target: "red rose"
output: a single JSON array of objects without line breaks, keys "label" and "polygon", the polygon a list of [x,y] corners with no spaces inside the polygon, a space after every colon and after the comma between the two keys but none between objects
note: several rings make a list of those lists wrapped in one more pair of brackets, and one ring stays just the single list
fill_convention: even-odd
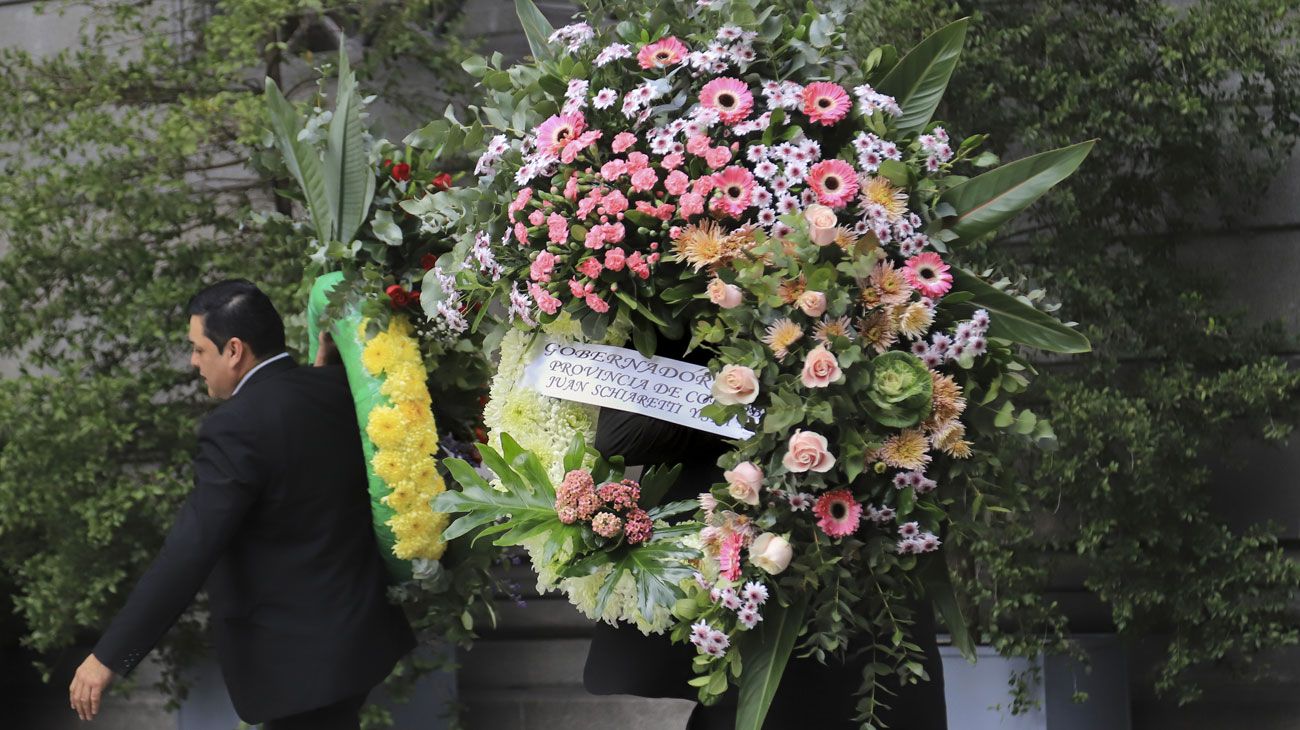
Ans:
[{"label": "red rose", "polygon": [[451,188],[452,182],[452,176],[448,173],[444,172],[434,177],[430,183],[433,188],[440,191],[445,191]]},{"label": "red rose", "polygon": [[420,264],[423,270],[428,271],[434,268],[438,259],[438,255],[427,253],[420,258]]},{"label": "red rose", "polygon": [[409,298],[407,292],[397,283],[386,288],[386,293],[390,300],[390,306],[395,309],[401,309],[406,307],[409,303]]},{"label": "red rose", "polygon": [[410,165],[406,163],[399,163],[392,166],[391,175],[395,181],[402,182],[410,180]]},{"label": "red rose", "polygon": [[385,159],[382,164],[382,167],[386,169],[387,168],[391,167],[393,163],[391,159]]}]

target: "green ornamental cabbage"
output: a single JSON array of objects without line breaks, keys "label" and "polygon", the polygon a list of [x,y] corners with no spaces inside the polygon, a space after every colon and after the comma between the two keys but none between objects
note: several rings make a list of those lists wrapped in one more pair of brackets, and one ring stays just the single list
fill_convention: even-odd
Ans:
[{"label": "green ornamental cabbage", "polygon": [[871,416],[883,426],[894,428],[905,428],[917,425],[931,410],[932,381],[927,368],[921,360],[912,354],[901,351],[888,351],[873,359],[868,367],[871,379],[863,405]]}]

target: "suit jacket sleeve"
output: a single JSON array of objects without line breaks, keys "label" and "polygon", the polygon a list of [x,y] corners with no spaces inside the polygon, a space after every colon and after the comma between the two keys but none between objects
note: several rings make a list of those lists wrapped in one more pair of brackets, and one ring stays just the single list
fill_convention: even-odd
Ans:
[{"label": "suit jacket sleeve", "polygon": [[194,463],[195,486],[183,504],[162,549],[133,590],[127,602],[93,650],[93,655],[119,675],[126,675],[148,654],[196,595],[248,513],[264,483],[250,439],[227,414],[217,410],[200,427],[198,450]]}]

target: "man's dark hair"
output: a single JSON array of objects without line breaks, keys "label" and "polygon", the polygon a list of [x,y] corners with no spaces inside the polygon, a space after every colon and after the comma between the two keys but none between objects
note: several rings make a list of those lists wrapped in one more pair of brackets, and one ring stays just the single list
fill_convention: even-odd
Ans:
[{"label": "man's dark hair", "polygon": [[232,337],[238,337],[252,352],[255,358],[260,359],[286,351],[283,320],[267,295],[255,285],[243,278],[218,282],[193,295],[187,306],[188,315],[203,317],[204,335],[213,341],[221,352]]}]

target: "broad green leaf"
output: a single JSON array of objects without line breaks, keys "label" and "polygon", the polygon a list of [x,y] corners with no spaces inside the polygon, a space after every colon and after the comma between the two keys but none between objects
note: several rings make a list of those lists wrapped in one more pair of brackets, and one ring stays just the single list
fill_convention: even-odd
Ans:
[{"label": "broad green leaf", "polygon": [[298,139],[298,133],[303,129],[303,121],[295,108],[283,95],[274,81],[267,77],[265,87],[268,110],[277,145],[289,170],[299,185],[318,240],[323,244],[331,242],[334,225],[330,209],[323,166],[315,147],[309,143]]},{"label": "broad green leaf", "polygon": [[515,4],[517,13],[526,36],[533,56],[540,61],[551,60],[554,56],[548,41],[554,29],[532,0],[516,0]]},{"label": "broad green leaf", "polygon": [[376,211],[371,223],[371,230],[377,238],[389,246],[400,246],[403,240],[402,232],[399,226],[394,222],[391,211],[381,209]]},{"label": "broad green leaf", "polygon": [[325,157],[326,189],[335,218],[335,240],[348,244],[354,239],[369,210],[375,187],[375,175],[370,163],[365,141],[365,132],[360,115],[360,101],[356,92],[356,81],[348,63],[346,51],[341,42],[339,54],[339,76],[335,111],[331,120]]},{"label": "broad green leaf", "polygon": [[969,242],[995,229],[1034,202],[1051,188],[1072,174],[1087,156],[1096,142],[1092,140],[1030,156],[984,173],[950,188],[941,195],[940,202],[950,204],[958,213],[946,227],[964,242]]},{"label": "broad green leaf", "polygon": [[950,634],[953,646],[957,648],[967,661],[974,663],[976,659],[975,644],[969,633],[968,627],[955,596],[948,567],[940,554],[930,558],[919,572],[927,594],[933,602]]},{"label": "broad green leaf", "polygon": [[739,645],[745,669],[740,679],[736,730],[762,730],[763,723],[793,649],[797,637],[805,623],[810,592],[805,590],[790,606],[781,606],[773,600],[764,611],[764,619],[757,629],[744,632]]},{"label": "broad green leaf", "polygon": [[876,90],[894,97],[903,113],[892,123],[901,134],[921,132],[929,122],[942,98],[962,50],[969,20],[963,17],[927,37],[898,62],[881,81]]},{"label": "broad green leaf", "polygon": [[1090,343],[1083,334],[1067,326],[1050,315],[988,284],[972,273],[952,266],[953,291],[970,292],[974,297],[957,305],[953,308],[964,311],[980,308],[987,309],[991,317],[989,335],[1046,351],[1067,354],[1083,353],[1090,351]]}]

